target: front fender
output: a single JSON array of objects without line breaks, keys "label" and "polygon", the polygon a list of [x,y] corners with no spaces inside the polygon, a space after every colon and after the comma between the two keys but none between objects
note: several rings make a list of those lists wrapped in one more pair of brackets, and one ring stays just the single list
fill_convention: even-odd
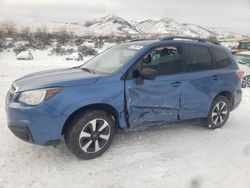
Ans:
[{"label": "front fender", "polygon": [[72,114],[79,109],[89,105],[100,104],[106,104],[112,106],[119,114],[120,125],[124,125],[124,118],[120,115],[123,114],[124,108],[124,90],[123,83],[120,79],[119,81],[113,81],[98,83],[90,85],[71,87],[64,88],[62,92],[58,93],[55,97],[53,97],[49,100],[47,104],[63,114],[68,117]]}]

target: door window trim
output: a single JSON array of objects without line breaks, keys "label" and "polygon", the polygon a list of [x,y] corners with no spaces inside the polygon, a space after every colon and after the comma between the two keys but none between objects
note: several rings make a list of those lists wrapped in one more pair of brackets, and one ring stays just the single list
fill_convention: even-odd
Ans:
[{"label": "door window trim", "polygon": [[158,75],[155,77],[164,76],[170,76],[179,74],[183,74],[185,72],[185,68],[184,51],[183,52],[184,48],[184,47],[182,43],[165,43],[167,44],[163,44],[155,46],[151,48],[141,55],[128,69],[123,75],[121,78],[121,80],[132,80],[137,78],[135,78],[130,76],[129,78],[128,75],[128,74],[132,72],[130,71],[134,71],[133,68],[135,68],[138,63],[140,63],[140,61],[144,56],[145,58],[145,55],[149,53],[155,49],[167,46],[174,46],[178,48],[179,46],[181,49],[182,54],[181,57],[181,69],[183,69],[179,72],[174,74]]}]

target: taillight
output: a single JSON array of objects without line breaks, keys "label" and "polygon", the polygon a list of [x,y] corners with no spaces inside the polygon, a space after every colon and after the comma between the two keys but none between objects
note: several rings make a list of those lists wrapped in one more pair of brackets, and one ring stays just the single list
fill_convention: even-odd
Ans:
[{"label": "taillight", "polygon": [[242,80],[243,79],[244,71],[243,71],[239,69],[236,71],[236,74],[239,78],[240,79]]}]

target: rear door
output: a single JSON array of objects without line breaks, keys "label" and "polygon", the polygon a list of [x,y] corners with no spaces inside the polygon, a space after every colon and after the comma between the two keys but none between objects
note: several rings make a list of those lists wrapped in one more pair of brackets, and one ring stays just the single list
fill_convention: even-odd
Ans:
[{"label": "rear door", "polygon": [[[142,125],[149,125],[167,122],[177,121],[180,108],[180,96],[182,92],[181,88],[181,84],[179,81],[178,75],[182,70],[182,51],[181,46],[173,45],[167,45],[153,49],[142,57],[129,71],[125,84],[127,106],[127,110],[129,117],[129,122],[131,127],[136,127]],[[156,69],[157,73],[155,80],[144,80],[143,84],[138,84],[137,81],[139,76],[139,72],[144,68]]]},{"label": "rear door", "polygon": [[181,102],[180,119],[182,120],[198,118],[206,117],[208,113],[212,100],[213,92],[217,89],[218,85],[218,76],[213,70],[213,63],[209,50],[206,46],[200,45],[189,44],[185,44],[184,50],[185,62],[185,72],[181,79],[183,83],[182,87],[183,91],[181,98]]}]

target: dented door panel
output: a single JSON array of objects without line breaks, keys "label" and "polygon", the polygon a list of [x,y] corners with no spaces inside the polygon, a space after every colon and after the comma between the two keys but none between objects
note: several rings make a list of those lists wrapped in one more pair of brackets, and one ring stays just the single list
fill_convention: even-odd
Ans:
[{"label": "dented door panel", "polygon": [[162,76],[152,81],[144,80],[144,84],[140,85],[136,85],[135,80],[126,80],[126,92],[127,108],[129,116],[129,122],[131,127],[136,127],[142,125],[153,125],[166,122],[170,122],[178,120],[178,116],[180,109],[180,104],[181,86],[173,86],[172,84],[175,80],[169,79],[172,77]]},{"label": "dented door panel", "polygon": [[180,119],[183,120],[207,117],[211,103],[212,103],[214,94],[213,92],[217,90],[217,88],[219,88],[220,81],[214,79],[213,74],[214,76],[214,71],[202,71],[204,72],[191,73],[187,74],[182,77],[183,83],[182,87],[183,91],[182,95],[181,96],[181,102]]}]

